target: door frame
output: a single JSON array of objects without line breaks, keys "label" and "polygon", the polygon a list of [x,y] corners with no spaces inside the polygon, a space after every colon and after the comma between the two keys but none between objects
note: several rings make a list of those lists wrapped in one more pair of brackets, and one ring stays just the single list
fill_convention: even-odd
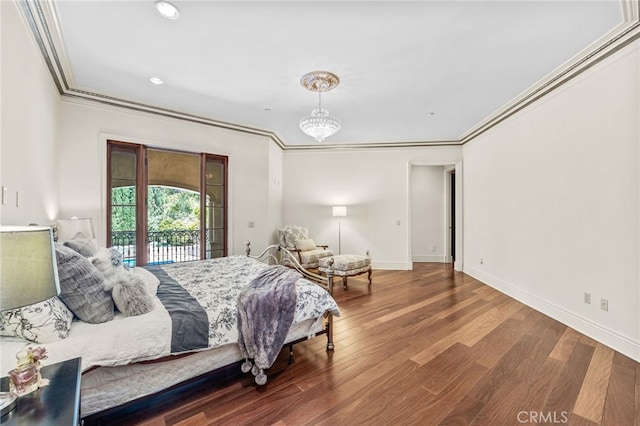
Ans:
[{"label": "door frame", "polygon": [[146,265],[148,261],[147,251],[148,237],[147,207],[148,189],[148,175],[147,171],[148,157],[148,149],[191,154],[199,156],[200,174],[200,196],[201,200],[200,235],[201,240],[200,249],[200,259],[206,259],[206,229],[201,225],[206,222],[202,199],[206,199],[204,171],[208,159],[220,160],[224,169],[224,179],[223,226],[224,230],[223,249],[223,256],[229,256],[230,231],[229,222],[229,156],[225,155],[203,152],[194,152],[168,147],[157,146],[148,141],[140,142],[132,142],[127,137],[100,134],[101,148],[99,152],[101,173],[100,205],[97,241],[102,246],[108,246],[111,239],[111,219],[109,214],[111,203],[111,195],[109,189],[110,164],[111,156],[109,146],[120,146],[137,151],[137,160],[136,181],[141,189],[136,192],[136,205],[144,208],[136,208],[136,259],[140,261],[140,265]]},{"label": "door frame", "polygon": [[[444,237],[445,245],[444,249],[445,251],[445,263],[452,263],[453,259],[457,257],[454,252],[454,256],[451,255],[452,249],[452,243],[455,249],[456,243],[455,239],[456,233],[455,234],[456,229],[455,218],[452,222],[452,216],[451,207],[453,204],[455,211],[457,211],[457,207],[456,203],[452,203],[452,190],[451,185],[452,175],[456,175],[455,166],[451,166],[449,167],[445,167],[444,172],[444,194],[445,202],[444,200],[445,208],[445,239]],[[457,193],[455,186],[453,189],[453,194]],[[454,239],[451,238],[453,233]],[[457,181],[457,175],[455,179]]]},{"label": "door frame", "polygon": [[441,161],[417,160],[408,162],[408,177],[409,193],[407,198],[408,234],[407,243],[408,241],[407,253],[409,253],[409,264],[412,265],[411,225],[411,196],[412,192],[411,181],[412,166],[443,166],[445,175],[445,183],[443,187],[445,202],[444,238],[445,244],[445,253],[449,253],[451,248],[450,240],[447,244],[448,222],[450,214],[450,209],[446,206],[450,205],[451,196],[451,192],[448,186],[447,173],[454,171],[456,175],[455,184],[455,227],[456,231],[455,238],[455,261],[453,265],[455,271],[463,271],[463,265],[463,199],[462,195],[463,191],[462,183],[463,179],[463,172],[462,161]]}]

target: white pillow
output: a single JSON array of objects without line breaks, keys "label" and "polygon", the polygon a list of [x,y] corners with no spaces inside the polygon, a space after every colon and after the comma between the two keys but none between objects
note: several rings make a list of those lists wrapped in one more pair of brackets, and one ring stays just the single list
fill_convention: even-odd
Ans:
[{"label": "white pillow", "polygon": [[152,273],[146,269],[140,267],[136,267],[133,269],[133,273],[141,278],[144,282],[149,294],[153,296],[157,294],[157,289],[160,282],[158,278]]},{"label": "white pillow", "polygon": [[64,339],[68,336],[73,318],[73,314],[61,300],[57,297],[53,297],[42,302],[20,308],[4,311],[0,315],[0,335],[4,336],[17,337],[37,343],[47,343],[59,340]]},{"label": "white pillow", "polygon": [[312,238],[308,238],[306,239],[300,239],[296,240],[295,244],[296,248],[302,251],[308,251],[316,249],[316,247],[315,243]]}]

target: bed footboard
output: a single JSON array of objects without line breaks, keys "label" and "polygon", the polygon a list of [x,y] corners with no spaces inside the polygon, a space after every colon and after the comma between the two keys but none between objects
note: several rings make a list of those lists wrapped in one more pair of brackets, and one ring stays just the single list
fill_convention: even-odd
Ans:
[{"label": "bed footboard", "polygon": [[[304,268],[290,251],[279,245],[272,245],[263,250],[263,252],[256,256],[251,255],[250,241],[246,241],[246,245],[245,252],[247,256],[268,264],[273,264],[284,265],[295,269],[307,279],[319,285],[333,295],[333,259],[331,259],[325,276],[314,273]],[[326,315],[326,323],[324,332],[327,334],[327,344],[326,349],[331,352],[335,347],[333,340],[333,316],[329,311]]]}]

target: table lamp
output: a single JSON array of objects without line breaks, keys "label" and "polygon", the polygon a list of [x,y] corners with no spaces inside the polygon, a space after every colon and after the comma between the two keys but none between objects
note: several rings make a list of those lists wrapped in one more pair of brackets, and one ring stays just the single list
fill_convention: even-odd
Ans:
[{"label": "table lamp", "polygon": [[[27,226],[22,227],[12,226],[0,226],[0,312],[41,302],[59,294],[59,283],[52,229],[47,227]],[[0,392],[0,398],[1,416],[9,412],[16,406],[16,395],[10,392]]]},{"label": "table lamp", "polygon": [[93,226],[91,218],[81,218],[73,217],[69,219],[59,219],[57,222],[57,238],[59,242],[63,242],[71,240],[78,232],[82,232],[88,239],[94,239],[95,237]]}]

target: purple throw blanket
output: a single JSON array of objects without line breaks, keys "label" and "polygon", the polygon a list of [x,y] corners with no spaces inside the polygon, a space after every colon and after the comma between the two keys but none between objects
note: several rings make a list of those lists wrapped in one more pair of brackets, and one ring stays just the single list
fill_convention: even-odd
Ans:
[{"label": "purple throw blanket", "polygon": [[[303,276],[295,270],[279,265],[274,265],[266,268],[255,276],[252,280],[241,292],[238,298],[238,324],[240,352],[245,359],[253,358],[255,366],[252,370],[259,385],[266,383],[266,377],[262,370],[271,367],[283,346],[290,327],[293,321],[296,305],[296,282]],[[251,369],[251,365],[247,360],[242,368],[245,373]]]}]

